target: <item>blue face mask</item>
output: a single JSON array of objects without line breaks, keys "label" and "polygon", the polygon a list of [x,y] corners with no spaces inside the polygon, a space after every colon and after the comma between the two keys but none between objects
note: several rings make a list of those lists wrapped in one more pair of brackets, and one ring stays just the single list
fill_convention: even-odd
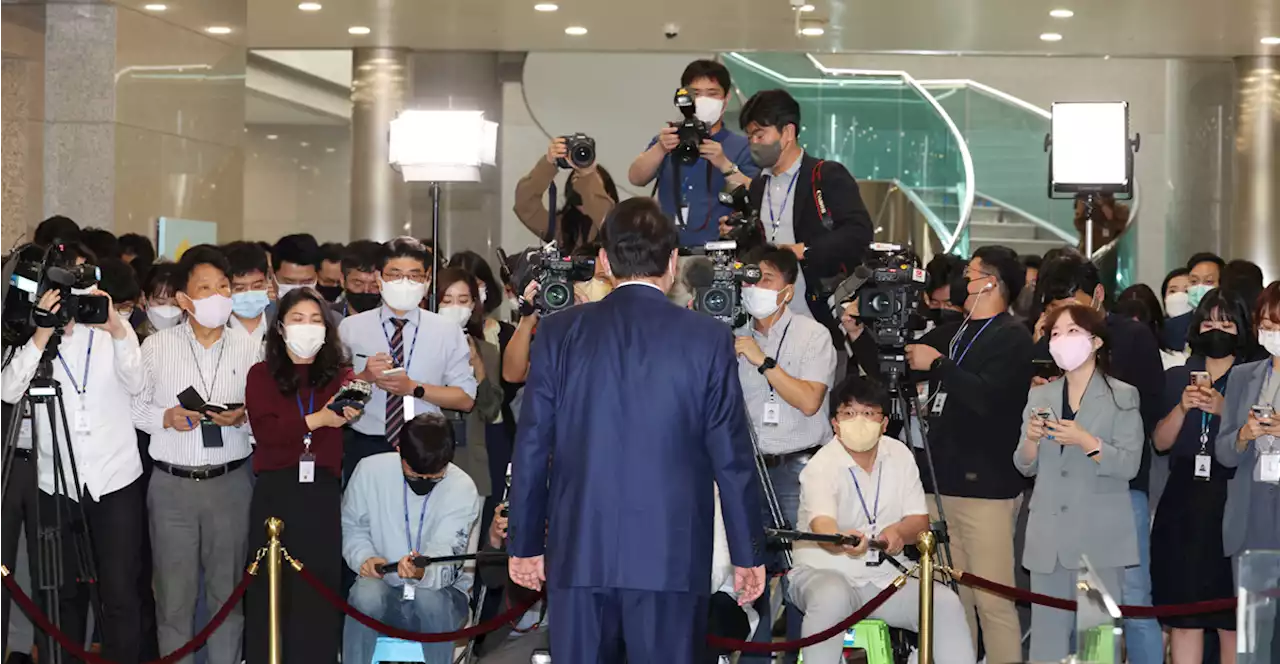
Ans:
[{"label": "blue face mask", "polygon": [[1187,291],[1188,303],[1193,310],[1198,307],[1205,294],[1214,289],[1214,286],[1203,284],[1197,284],[1189,287]]},{"label": "blue face mask", "polygon": [[269,298],[266,290],[257,290],[237,293],[232,294],[232,313],[241,318],[253,318],[261,315],[269,303]]}]

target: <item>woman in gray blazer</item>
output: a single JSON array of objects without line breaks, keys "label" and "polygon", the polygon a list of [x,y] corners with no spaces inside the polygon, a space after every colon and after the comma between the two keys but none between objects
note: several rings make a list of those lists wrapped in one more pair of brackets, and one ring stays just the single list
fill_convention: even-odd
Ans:
[{"label": "woman in gray blazer", "polygon": [[[1137,389],[1106,375],[1107,353],[1105,321],[1097,311],[1082,305],[1068,305],[1049,314],[1045,328],[1051,330],[1050,352],[1066,377],[1031,389],[1023,418],[1022,439],[1012,461],[1023,475],[1037,478],[1031,501],[1022,564],[1031,574],[1031,588],[1034,592],[1074,600],[1077,572],[1085,555],[1112,596],[1119,597],[1124,566],[1138,564],[1138,538],[1132,514],[1128,483],[1138,472],[1144,439]],[[1076,617],[1070,612],[1034,605],[1032,609],[1031,661],[1060,661],[1068,655]]]}]

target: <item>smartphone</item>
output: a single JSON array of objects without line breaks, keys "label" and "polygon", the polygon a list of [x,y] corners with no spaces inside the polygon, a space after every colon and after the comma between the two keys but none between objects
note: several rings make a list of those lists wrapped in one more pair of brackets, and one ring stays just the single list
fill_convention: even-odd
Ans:
[{"label": "smartphone", "polygon": [[1274,408],[1269,404],[1260,404],[1251,406],[1251,410],[1255,417],[1260,420],[1270,420],[1274,415]]},{"label": "smartphone", "polygon": [[1033,359],[1033,363],[1034,371],[1033,375],[1047,380],[1057,378],[1062,375],[1062,371],[1053,360],[1039,359]]},{"label": "smartphone", "polygon": [[1053,421],[1057,420],[1056,416],[1052,409],[1048,407],[1037,407],[1032,410],[1032,415],[1044,422]]},{"label": "smartphone", "polygon": [[402,367],[393,367],[381,372],[381,376],[388,377],[403,374],[406,370]]},{"label": "smartphone", "polygon": [[1199,387],[1212,387],[1212,382],[1211,375],[1206,371],[1191,371],[1189,378],[1189,385]]}]

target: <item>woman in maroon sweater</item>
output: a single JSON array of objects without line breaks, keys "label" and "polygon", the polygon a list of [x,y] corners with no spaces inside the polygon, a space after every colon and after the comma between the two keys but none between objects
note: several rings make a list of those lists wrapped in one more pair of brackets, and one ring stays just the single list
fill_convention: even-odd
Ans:
[{"label": "woman in maroon sweater", "polygon": [[[283,519],[286,527],[284,538],[289,551],[337,592],[341,576],[341,533],[340,518],[342,447],[342,427],[360,412],[348,406],[341,415],[327,407],[343,384],[352,380],[350,368],[343,366],[343,347],[324,313],[328,306],[312,288],[298,288],[285,295],[278,303],[278,316],[265,337],[266,360],[252,367],[247,377],[246,400],[249,420],[257,443],[253,461],[257,476],[251,506],[250,552],[265,544],[264,520],[273,516]],[[318,600],[297,574],[284,576],[281,608],[285,663],[328,664],[336,663],[342,629],[341,614]],[[267,662],[267,588],[256,584],[246,598],[246,661]]]}]

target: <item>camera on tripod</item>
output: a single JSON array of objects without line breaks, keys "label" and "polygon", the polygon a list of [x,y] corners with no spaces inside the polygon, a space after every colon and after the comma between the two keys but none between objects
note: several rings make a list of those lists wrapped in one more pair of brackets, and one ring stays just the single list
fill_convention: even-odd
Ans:
[{"label": "camera on tripod", "polygon": [[592,279],[595,273],[595,258],[584,256],[564,256],[552,242],[531,256],[530,263],[539,287],[535,305],[540,314],[546,315],[570,308],[574,303],[573,283]]},{"label": "camera on tripod", "polygon": [[677,136],[679,143],[672,151],[675,161],[681,165],[690,166],[696,163],[700,157],[700,148],[703,141],[712,139],[708,126],[695,116],[695,103],[692,95],[686,88],[680,88],[675,92],[674,103],[685,118],[680,122],[673,122],[669,125],[677,128]]},{"label": "camera on tripod", "polygon": [[560,169],[569,169],[573,168],[582,169],[591,166],[596,160],[596,144],[594,139],[580,132],[570,135],[566,135],[561,137],[565,142],[567,157],[557,158],[556,163]]},{"label": "camera on tripod", "polygon": [[[108,298],[100,295],[89,295],[81,292],[94,286],[99,281],[99,269],[90,263],[76,264],[78,253],[60,240],[55,240],[47,249],[32,244],[18,250],[10,260],[13,264],[3,310],[3,342],[10,347],[27,343],[37,327],[63,328],[72,321],[83,324],[102,324],[108,320]],[[45,312],[37,308],[38,300],[49,290],[57,290],[61,293],[57,312]]]},{"label": "camera on tripod", "polygon": [[732,190],[718,193],[719,202],[732,208],[732,212],[724,223],[731,228],[721,239],[734,241],[737,245],[739,252],[744,255],[766,244],[764,227],[758,210],[752,208],[749,198],[748,187],[742,184]]},{"label": "camera on tripod", "polygon": [[858,315],[877,345],[882,348],[902,348],[913,339],[913,331],[924,328],[924,318],[920,312],[921,296],[927,276],[914,252],[895,244],[872,243],[865,265],[870,273],[858,294]]},{"label": "camera on tripod", "polygon": [[710,274],[698,276],[690,274],[689,281],[694,291],[693,310],[706,314],[734,327],[746,324],[747,316],[741,304],[741,289],[743,284],[755,284],[761,280],[761,271],[758,265],[742,263],[736,260],[737,246],[733,240],[706,243],[705,253],[710,262]]}]

